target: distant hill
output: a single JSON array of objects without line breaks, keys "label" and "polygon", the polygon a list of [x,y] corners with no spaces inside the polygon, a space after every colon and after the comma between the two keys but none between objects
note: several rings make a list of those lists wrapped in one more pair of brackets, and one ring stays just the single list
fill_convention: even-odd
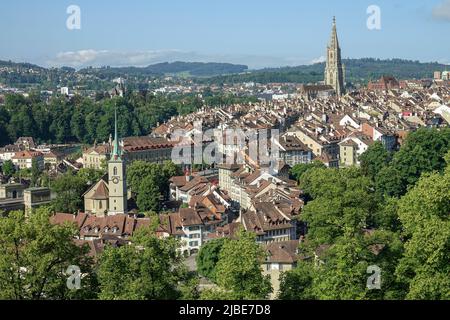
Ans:
[{"label": "distant hill", "polygon": [[[248,66],[225,63],[177,62],[156,64],[145,67],[117,67],[85,68],[78,71],[68,67],[47,69],[39,66],[27,63],[16,63],[9,61],[0,61],[0,68],[10,69],[5,71],[0,70],[0,82],[9,86],[26,87],[33,86],[43,88],[53,88],[59,85],[73,86],[78,85],[95,90],[111,87],[111,80],[118,77],[123,77],[134,83],[146,83],[149,78],[156,78],[166,76],[183,77],[193,77],[200,83],[215,84],[252,82],[265,83],[275,82],[302,83],[314,83],[323,80],[325,63],[321,63],[294,67],[274,68],[255,70],[248,70]],[[448,66],[435,62],[431,63],[423,63],[416,61],[397,59],[384,60],[369,58],[361,59],[343,59],[346,69],[346,81],[356,83],[366,83],[370,80],[377,79],[384,75],[391,75],[399,79],[431,78],[436,70],[445,70]],[[76,75],[86,75],[81,79]]]},{"label": "distant hill", "polygon": [[238,65],[226,63],[212,63],[190,62],[176,62],[170,63],[166,62],[152,65],[145,67],[114,67],[92,68],[86,68],[78,71],[83,74],[91,74],[93,73],[100,76],[119,76],[123,75],[136,76],[163,76],[167,75],[180,76],[205,77],[217,76],[231,74],[240,73],[248,70],[248,66],[244,65]]},{"label": "distant hill", "polygon": [[[361,83],[365,83],[371,80],[378,79],[384,75],[392,75],[399,79],[412,79],[433,78],[433,71],[444,70],[449,67],[436,62],[432,63],[422,63],[418,61],[395,59],[384,60],[371,58],[364,58],[360,59],[343,59],[346,69],[346,80],[350,82]],[[274,68],[258,70],[243,74],[215,77],[204,81],[209,81],[215,83],[228,83],[251,82],[265,83],[276,82],[303,83],[312,83],[322,81],[324,77],[325,62],[315,64],[294,67]]]},{"label": "distant hill", "polygon": [[11,61],[4,61],[0,60],[0,68],[5,67],[13,68],[28,69],[28,70],[31,69],[38,71],[39,70],[44,70],[45,68],[29,63],[18,63]]}]

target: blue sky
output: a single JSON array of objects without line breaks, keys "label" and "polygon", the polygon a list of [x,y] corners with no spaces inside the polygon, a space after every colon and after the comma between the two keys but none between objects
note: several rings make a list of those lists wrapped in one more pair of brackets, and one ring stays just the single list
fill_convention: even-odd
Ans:
[{"label": "blue sky", "polygon": [[[298,0],[225,0],[93,0],[39,0],[1,0],[0,5],[0,59],[31,62],[46,66],[68,65],[78,67],[90,65],[146,65],[157,62],[180,60],[187,61],[207,61],[241,63],[246,64],[253,68],[306,64],[323,59],[330,35],[332,16],[336,16],[343,57],[404,58],[425,61],[437,61],[450,64],[450,0],[318,0],[314,1]],[[70,30],[66,29],[67,7],[73,4],[81,8],[81,30]],[[368,15],[366,11],[369,5],[378,5],[381,10],[381,30],[369,30],[366,26]]]}]

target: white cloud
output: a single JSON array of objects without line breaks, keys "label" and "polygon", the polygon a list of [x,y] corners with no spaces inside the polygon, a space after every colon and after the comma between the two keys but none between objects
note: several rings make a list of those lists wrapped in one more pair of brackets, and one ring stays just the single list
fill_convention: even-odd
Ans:
[{"label": "white cloud", "polygon": [[434,6],[433,11],[432,13],[434,18],[441,20],[443,20],[450,21],[450,0],[444,0],[444,1],[435,7]]},{"label": "white cloud", "polygon": [[439,58],[441,59],[437,59],[436,62],[440,64],[446,65],[450,65],[450,60],[447,58]]},{"label": "white cloud", "polygon": [[311,64],[322,63],[326,61],[326,57],[325,56],[321,56],[317,58],[312,60],[311,63]]},{"label": "white cloud", "polygon": [[112,66],[116,67],[127,66],[133,66],[142,67],[157,63],[178,61],[191,62],[218,62],[248,65],[250,69],[254,69],[270,67],[292,66],[311,63],[308,60],[299,58],[285,58],[272,56],[246,55],[206,54],[173,49],[169,50],[137,51],[135,52],[120,52],[116,51],[87,49],[78,51],[60,52],[56,56],[45,63],[49,66],[68,66],[78,68],[90,66],[96,67],[101,66]]},{"label": "white cloud", "polygon": [[88,50],[71,51],[58,53],[54,59],[48,61],[48,64],[54,66],[70,66],[74,67],[97,66],[104,66],[106,65],[119,67],[122,66],[145,66],[151,64],[179,58],[183,58],[179,51],[175,50],[157,51],[131,52],[117,52],[106,50],[100,50],[86,49]]}]

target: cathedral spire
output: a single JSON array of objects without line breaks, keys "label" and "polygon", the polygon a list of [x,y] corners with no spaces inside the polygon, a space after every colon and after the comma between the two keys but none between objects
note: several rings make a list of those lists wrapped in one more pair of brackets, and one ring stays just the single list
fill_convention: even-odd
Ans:
[{"label": "cathedral spire", "polygon": [[341,58],[341,51],[338,38],[337,32],[336,21],[336,17],[333,17],[333,23],[332,28],[331,39],[329,44],[327,48],[327,59],[325,71],[325,84],[333,87],[337,95],[339,96],[343,94],[345,90],[345,66],[343,66]]},{"label": "cathedral spire", "polygon": [[331,49],[339,48],[339,44],[337,32],[336,19],[335,15],[333,18],[333,22],[331,38],[330,45]]}]

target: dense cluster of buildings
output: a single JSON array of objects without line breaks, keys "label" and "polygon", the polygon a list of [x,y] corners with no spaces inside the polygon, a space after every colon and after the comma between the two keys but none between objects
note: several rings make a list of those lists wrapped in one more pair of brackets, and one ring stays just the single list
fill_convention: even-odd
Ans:
[{"label": "dense cluster of buildings", "polygon": [[[291,88],[293,92],[287,94],[278,89],[264,89],[276,99],[262,100],[258,103],[236,104],[219,108],[204,108],[188,115],[174,117],[165,123],[157,125],[148,136],[119,138],[116,125],[114,136],[107,142],[82,150],[82,157],[75,162],[70,162],[59,149],[36,145],[31,137],[19,138],[15,144],[0,148],[0,162],[11,161],[17,169],[31,169],[35,162],[39,169],[57,168],[61,165],[105,170],[107,174],[93,184],[84,195],[84,212],[72,213],[56,213],[52,219],[54,223],[73,222],[79,228],[78,244],[89,244],[93,257],[101,252],[105,245],[121,246],[127,243],[136,230],[154,223],[158,224],[157,235],[163,238],[174,237],[180,240],[180,251],[187,255],[197,253],[206,241],[223,237],[233,237],[239,228],[256,233],[257,241],[268,251],[268,257],[262,264],[265,273],[272,275],[276,292],[279,273],[292,268],[300,257],[297,248],[306,231],[306,226],[302,223],[303,193],[289,175],[290,169],[296,165],[319,161],[332,168],[359,166],[359,157],[375,142],[380,141],[388,151],[394,151],[401,145],[406,135],[420,127],[442,127],[450,125],[450,88],[447,84],[448,73],[436,73],[433,81],[399,80],[386,76],[357,91],[345,92],[345,68],[341,61],[341,52],[334,20],[331,40],[327,50],[327,60],[324,85],[303,85]],[[161,163],[173,159],[173,150],[181,144],[203,150],[213,143],[219,155],[214,163],[209,163],[206,170],[194,170],[194,166],[188,162],[182,164],[186,174],[170,178],[170,199],[165,199],[164,210],[157,218],[141,217],[134,205],[131,192],[127,189],[126,166],[135,161]],[[0,185],[0,209],[31,207],[51,202],[50,190],[43,188],[27,188],[21,182]],[[252,133],[276,130],[280,133],[275,140],[268,136],[268,153],[272,157],[269,165],[250,152],[253,143],[250,138]],[[226,139],[230,129],[243,134],[243,143],[239,144],[235,139]],[[234,163],[219,161],[231,155],[243,161]],[[253,91],[256,84],[242,84],[241,89]],[[203,137],[205,130],[211,130],[214,134],[210,137]]]}]

